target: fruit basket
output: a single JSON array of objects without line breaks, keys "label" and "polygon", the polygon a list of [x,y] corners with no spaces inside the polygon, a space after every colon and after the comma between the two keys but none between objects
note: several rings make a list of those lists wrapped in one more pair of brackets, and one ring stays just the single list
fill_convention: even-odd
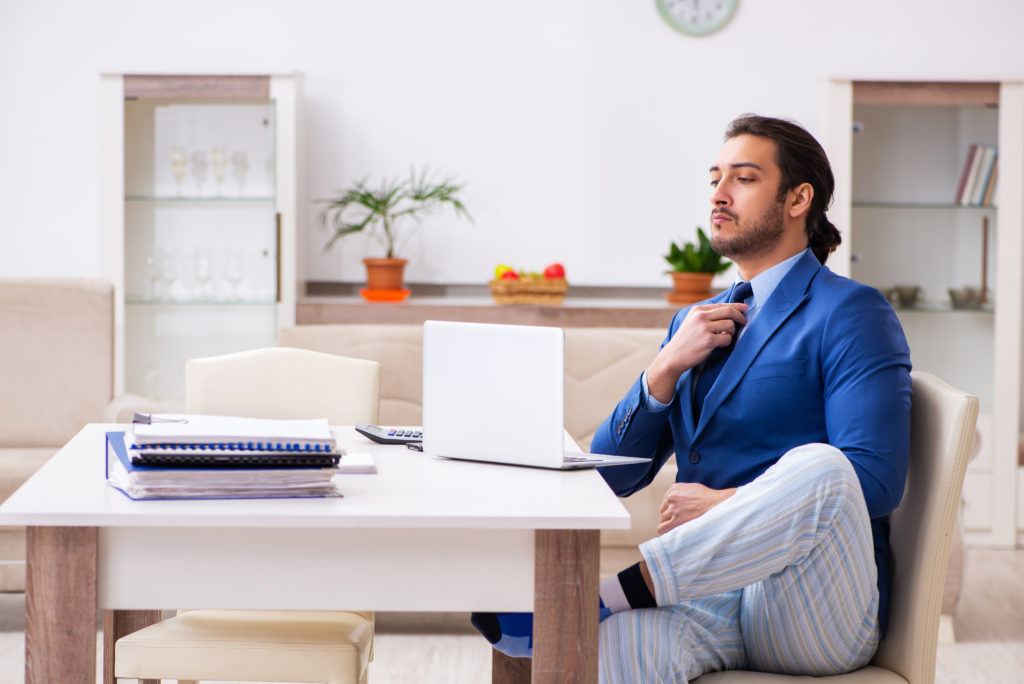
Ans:
[{"label": "fruit basket", "polygon": [[541,278],[494,279],[489,282],[491,294],[496,304],[561,305],[569,286],[568,281],[563,278]]}]

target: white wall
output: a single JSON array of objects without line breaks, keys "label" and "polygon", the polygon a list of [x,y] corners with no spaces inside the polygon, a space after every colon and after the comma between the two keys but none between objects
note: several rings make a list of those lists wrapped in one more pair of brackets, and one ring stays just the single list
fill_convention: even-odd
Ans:
[{"label": "white wall", "polygon": [[736,17],[720,34],[698,39],[685,37],[664,25],[651,0],[521,0],[509,4],[474,0],[174,0],[131,1],[0,0],[0,276],[95,275],[99,273],[97,75],[102,72],[159,73],[303,73],[305,89],[304,236],[307,279],[358,282],[364,277],[358,259],[374,251],[351,237],[325,256],[312,201],[360,177],[403,174],[410,163],[450,172],[468,183],[466,201],[477,222],[473,227],[440,214],[421,227],[407,248],[412,282],[483,283],[499,260],[532,269],[560,259],[575,284],[665,285],[661,256],[671,238],[692,236],[695,224],[707,224],[707,172],[728,120],[747,111],[794,117],[821,135],[826,82],[829,78],[886,79],[1007,80],[1024,79],[1024,52],[1019,49],[1024,7],[1020,0],[974,0],[970,5],[930,0],[742,0]]}]

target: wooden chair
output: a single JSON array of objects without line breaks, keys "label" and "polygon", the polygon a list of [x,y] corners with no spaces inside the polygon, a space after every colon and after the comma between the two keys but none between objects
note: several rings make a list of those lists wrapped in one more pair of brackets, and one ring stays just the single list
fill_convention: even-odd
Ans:
[{"label": "wooden chair", "polygon": [[[189,610],[118,639],[114,648],[114,677],[145,680],[176,679],[181,683],[203,680],[240,681],[325,682],[329,684],[366,684],[372,655],[373,613],[335,611]],[[360,421],[377,422],[380,369],[379,363],[300,349],[276,347],[187,361],[186,368],[186,412],[273,418],[327,418],[332,425],[349,425]]]}]

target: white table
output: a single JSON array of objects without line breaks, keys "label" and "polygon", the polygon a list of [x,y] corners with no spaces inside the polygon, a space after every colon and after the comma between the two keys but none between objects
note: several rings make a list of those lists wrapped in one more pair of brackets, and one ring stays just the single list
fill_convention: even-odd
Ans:
[{"label": "white table", "polygon": [[351,451],[373,451],[379,473],[338,476],[343,498],[216,501],[132,501],[106,484],[104,476],[105,430],[125,427],[95,424],[85,428],[0,507],[0,524],[28,526],[28,568],[26,598],[26,682],[95,682],[95,620],[97,607],[106,610],[107,682],[114,638],[157,619],[156,610],[189,607],[217,608],[394,610],[413,611],[535,611],[534,681],[597,681],[597,597],[599,529],[629,527],[629,514],[594,470],[565,472],[445,460],[397,447],[376,446],[347,427],[338,429],[339,440]]}]

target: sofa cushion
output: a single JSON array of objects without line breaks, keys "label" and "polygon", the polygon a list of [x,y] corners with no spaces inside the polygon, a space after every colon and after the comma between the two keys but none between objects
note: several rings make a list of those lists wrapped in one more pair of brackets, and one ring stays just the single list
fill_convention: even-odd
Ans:
[{"label": "sofa cushion", "polygon": [[420,425],[422,421],[422,327],[414,325],[352,324],[348,325],[302,325],[282,329],[278,339],[278,346],[293,347],[376,361],[381,364],[380,404],[379,422],[386,425]]},{"label": "sofa cushion", "polygon": [[57,448],[51,447],[0,448],[0,502],[4,501],[47,461],[56,453]]},{"label": "sofa cushion", "polygon": [[102,419],[113,396],[113,285],[103,280],[70,278],[34,279],[0,279],[0,402],[0,411],[5,418],[0,423],[0,447],[60,447],[87,423]]},{"label": "sofa cushion", "polygon": [[596,429],[612,412],[615,406],[655,356],[665,335],[665,330],[638,328],[565,328],[565,428],[583,450],[588,450]]},{"label": "sofa cushion", "polygon": [[[0,502],[6,499],[19,487],[55,453],[56,449],[48,448],[0,448]],[[5,527],[0,527],[0,591],[23,591],[25,586],[26,531],[24,527]]]}]

